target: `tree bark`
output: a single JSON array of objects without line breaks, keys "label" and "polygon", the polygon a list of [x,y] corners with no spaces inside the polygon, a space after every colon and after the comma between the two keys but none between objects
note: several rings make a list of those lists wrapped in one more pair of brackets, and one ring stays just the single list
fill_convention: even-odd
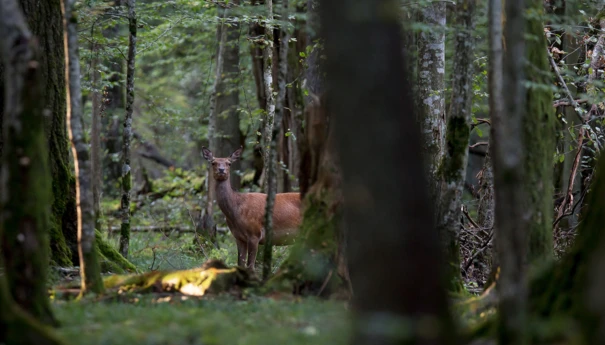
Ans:
[{"label": "tree bark", "polygon": [[[263,264],[263,279],[267,280],[271,272],[272,262],[273,211],[277,189],[277,144],[281,130],[281,126],[285,110],[286,86],[288,71],[288,47],[289,35],[286,29],[279,30],[280,45],[279,54],[277,63],[278,69],[277,81],[278,89],[274,122],[272,130],[268,163],[267,186],[267,198],[264,223],[265,231],[264,257]],[[282,9],[281,18],[288,18],[288,9],[287,4],[288,0],[282,0]],[[273,0],[267,0],[269,4]]]},{"label": "tree bark", "polygon": [[457,238],[460,227],[461,204],[468,157],[468,147],[470,135],[470,126],[473,94],[472,90],[473,54],[475,45],[472,33],[475,24],[474,13],[477,6],[476,0],[463,0],[456,5],[455,34],[455,54],[453,58],[453,78],[451,106],[448,119],[446,141],[447,149],[440,166],[441,175],[439,200],[437,204],[437,225],[447,265],[447,276],[450,282],[450,290],[457,291],[463,289],[460,273],[460,256]]},{"label": "tree bark", "polygon": [[135,0],[127,0],[129,27],[129,39],[127,69],[127,85],[126,83],[127,96],[126,111],[124,119],[122,150],[122,193],[121,204],[122,220],[120,232],[120,254],[126,258],[128,257],[130,234],[130,198],[132,178],[131,179],[130,152],[130,146],[132,138],[132,120],[134,97],[134,87],[136,48],[137,40],[137,20],[135,10]]},{"label": "tree bark", "polygon": [[[1,290],[3,302],[12,299],[30,315],[48,325],[58,326],[51,310],[46,285],[49,243],[48,236],[49,205],[51,199],[50,176],[48,169],[48,154],[44,136],[43,103],[39,101],[43,93],[41,88],[43,79],[40,72],[44,67],[37,59],[35,41],[15,0],[0,1],[0,33],[3,37],[1,50],[3,63],[6,67],[4,79],[5,85],[5,93],[3,137],[5,142],[0,180],[2,184],[2,194],[0,201],[3,216],[0,225],[0,238],[4,267]],[[5,306],[10,308],[10,303],[1,305],[3,322],[7,320]],[[9,282],[10,297],[5,291],[4,278]]]},{"label": "tree bark", "polygon": [[42,324],[28,313],[24,311],[13,301],[4,275],[0,275],[0,343],[9,345],[13,344],[28,345],[61,345],[65,343],[58,338],[52,329]]},{"label": "tree bark", "polygon": [[502,88],[507,92],[499,92],[495,89],[490,91],[491,102],[495,107],[492,116],[492,134],[493,142],[491,146],[494,171],[495,201],[496,205],[495,213],[496,239],[500,269],[499,279],[496,287],[499,295],[498,344],[526,344],[526,290],[525,261],[527,250],[527,238],[528,224],[524,209],[527,198],[524,189],[524,145],[522,128],[526,109],[526,90],[523,84],[525,80],[525,67],[519,58],[527,55],[524,37],[526,24],[524,16],[526,5],[525,0],[506,0],[504,33],[506,32],[504,44],[506,48],[503,57],[502,73],[498,72],[500,60],[496,60],[496,56],[501,50],[499,43],[501,39],[502,3],[497,0],[490,0],[490,40],[491,53],[494,57],[493,66],[490,70],[497,72],[489,83],[493,88],[502,77]]},{"label": "tree bark", "polygon": [[266,27],[265,31],[264,64],[263,78],[266,101],[266,111],[264,123],[263,143],[264,171],[264,178],[262,184],[265,190],[268,190],[267,178],[270,160],[271,141],[275,115],[275,101],[273,93],[273,28],[273,2],[272,0],[266,0],[265,2],[267,10]]},{"label": "tree bark", "polygon": [[[93,72],[92,77],[92,99],[91,138],[91,161],[92,179],[93,209],[95,220],[95,229],[100,229],[101,225],[100,222],[101,210],[100,206],[101,202],[101,195],[103,188],[103,173],[102,158],[101,135],[102,121],[101,117],[102,97],[99,89],[100,85],[100,74],[97,68],[99,62],[99,58],[93,58],[92,65]],[[98,49],[97,45],[93,46],[93,55]]]},{"label": "tree bark", "polygon": [[[223,22],[217,25],[217,33],[218,47],[216,55],[215,78],[213,85],[210,103],[210,108],[207,132],[208,148],[213,152],[218,152],[216,135],[217,101],[217,93],[223,76],[224,56],[225,48],[227,41],[227,31]],[[205,234],[212,239],[216,233],[216,225],[213,218],[214,210],[214,201],[216,198],[216,182],[213,177],[212,169],[212,165],[208,164],[206,175],[206,189],[207,193],[206,200],[203,206],[201,221],[201,227]],[[228,10],[219,7],[219,17],[224,18]],[[228,156],[232,151],[223,156]]]},{"label": "tree bark", "polygon": [[[541,262],[553,257],[553,159],[555,147],[555,120],[552,91],[542,87],[531,87],[526,92],[525,111],[522,124],[524,155],[523,170],[525,174],[523,185],[528,194],[524,204],[524,211],[528,218],[529,246],[527,254],[529,263]],[[533,0],[529,3],[533,11],[541,15],[526,18],[526,26],[525,35],[531,35],[532,40],[528,42],[525,55],[529,65],[525,66],[526,80],[542,85],[548,85],[553,81],[547,73],[550,71],[546,40],[544,36],[544,24],[540,18],[543,13],[543,1]]]},{"label": "tree bark", "polygon": [[42,87],[41,99],[43,103],[45,115],[44,122],[48,143],[49,161],[52,179],[52,211],[49,224],[50,232],[51,260],[54,264],[62,266],[70,266],[77,261],[77,235],[75,201],[75,193],[73,193],[73,176],[71,171],[66,121],[66,110],[65,60],[63,46],[62,18],[60,0],[55,0],[40,2],[36,0],[19,0],[31,32],[38,38],[40,51],[39,59]]},{"label": "tree bark", "polygon": [[[221,72],[216,86],[215,105],[215,131],[214,135],[216,142],[216,151],[212,151],[219,157],[227,157],[242,145],[240,138],[241,136],[239,114],[239,86],[238,81],[240,77],[239,67],[240,63],[240,39],[241,23],[235,25],[220,25],[226,36],[223,47]],[[231,174],[231,180],[232,186],[237,190],[240,186],[240,177],[236,174]],[[241,168],[241,162],[234,162],[231,168],[233,172]],[[233,0],[229,2],[236,6],[240,4],[240,0]],[[225,9],[224,17],[226,20],[228,9]]]},{"label": "tree bark", "polygon": [[99,293],[103,291],[103,283],[100,273],[100,268],[96,254],[95,245],[95,216],[93,208],[93,193],[91,180],[92,174],[90,157],[82,126],[82,101],[80,78],[81,80],[80,64],[78,50],[77,23],[77,17],[74,11],[75,0],[62,0],[65,36],[64,40],[66,61],[66,84],[68,84],[67,95],[67,122],[74,160],[77,208],[78,252],[79,256],[81,283],[81,293],[83,294],[89,291]]},{"label": "tree bark", "polygon": [[[123,69],[124,61],[122,54],[108,58],[106,62],[111,73],[108,79],[111,85],[104,89],[104,97],[103,101],[105,106],[104,115],[102,121],[104,139],[104,148],[108,152],[103,158],[104,171],[107,175],[107,179],[109,183],[104,184],[104,190],[106,195],[116,196],[115,184],[119,183],[121,175],[121,165],[119,159],[115,159],[121,153],[119,126],[120,128],[120,116],[125,106]],[[120,29],[120,25],[116,24],[103,30],[103,36],[110,40],[114,40],[118,39]],[[113,6],[107,11],[113,15],[118,14],[125,0],[115,0]]]},{"label": "tree bark", "polygon": [[430,31],[424,31],[419,34],[418,41],[418,59],[417,74],[418,106],[423,137],[423,146],[428,164],[429,187],[431,199],[438,203],[440,182],[439,169],[445,153],[445,138],[447,124],[445,110],[445,47],[446,3],[438,1],[429,3],[421,9],[419,21],[430,26]]},{"label": "tree bark", "polygon": [[[329,106],[334,112],[334,122],[343,172],[346,228],[348,232],[349,265],[354,292],[353,302],[355,333],[352,339],[354,344],[449,344],[455,342],[442,273],[438,234],[433,224],[433,212],[425,189],[426,181],[422,161],[419,127],[414,116],[414,102],[402,53],[402,39],[398,2],[386,0],[322,1],[321,16],[325,47],[330,95]],[[431,322],[433,332],[422,332],[424,321]],[[397,332],[404,326],[409,332]]]}]

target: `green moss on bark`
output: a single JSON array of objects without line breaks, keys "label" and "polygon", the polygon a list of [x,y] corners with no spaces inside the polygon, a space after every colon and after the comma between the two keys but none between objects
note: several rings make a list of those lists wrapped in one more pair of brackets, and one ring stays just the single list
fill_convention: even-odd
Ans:
[{"label": "green moss on bark", "polygon": [[116,250],[108,244],[103,240],[102,235],[100,231],[96,230],[95,233],[95,246],[97,247],[99,255],[101,256],[101,270],[104,272],[110,271],[114,273],[135,272],[137,271],[136,267],[125,258]]},{"label": "green moss on bark", "polygon": [[320,293],[327,296],[333,292],[341,285],[342,281],[338,276],[337,272],[338,239],[337,234],[340,219],[342,219],[340,212],[331,208],[331,195],[325,192],[317,196],[313,195],[307,196],[303,220],[297,242],[293,245],[289,255],[273,278],[268,282],[268,286],[277,287],[283,286],[290,289],[294,286],[294,292],[304,294],[315,294]]},{"label": "green moss on bark", "polygon": [[[529,65],[525,70],[528,81],[541,87],[531,87],[527,93],[526,114],[523,118],[523,129],[524,145],[526,149],[524,167],[526,175],[524,181],[525,189],[529,195],[528,204],[524,206],[530,215],[529,224],[529,244],[528,259],[532,262],[553,256],[552,220],[553,216],[553,209],[552,205],[553,195],[553,158],[555,146],[555,114],[552,105],[553,99],[552,90],[543,86],[551,84],[551,76],[547,73],[550,69],[547,54],[542,22],[538,16],[532,16],[528,21],[528,30],[533,36],[533,40],[528,40],[527,49]],[[541,2],[534,2],[533,10],[537,12],[543,11]]]},{"label": "green moss on bark", "polygon": [[447,182],[456,181],[460,178],[460,172],[465,171],[466,159],[466,153],[468,150],[468,146],[470,134],[470,128],[465,118],[459,117],[453,117],[448,121],[446,138],[447,148],[447,154],[444,163],[441,167],[443,176]]},{"label": "green moss on bark", "polygon": [[6,281],[4,276],[0,275],[0,343],[4,344],[43,345],[58,345],[65,344],[54,332],[51,328],[43,325],[15,304],[9,294]]}]

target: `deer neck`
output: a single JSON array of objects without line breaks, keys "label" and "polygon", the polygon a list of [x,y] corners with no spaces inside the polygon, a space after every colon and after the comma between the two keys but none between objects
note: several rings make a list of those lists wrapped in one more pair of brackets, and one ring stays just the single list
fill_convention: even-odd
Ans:
[{"label": "deer neck", "polygon": [[232,188],[230,182],[230,178],[222,181],[216,181],[216,196],[219,207],[226,217],[230,219],[235,219],[235,210],[237,207],[237,194]]}]

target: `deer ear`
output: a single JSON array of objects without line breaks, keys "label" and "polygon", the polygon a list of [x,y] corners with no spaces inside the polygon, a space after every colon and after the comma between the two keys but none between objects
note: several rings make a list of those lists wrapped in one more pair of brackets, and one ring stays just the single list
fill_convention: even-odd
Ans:
[{"label": "deer ear", "polygon": [[212,152],[205,147],[202,147],[202,154],[203,158],[207,160],[207,161],[211,161],[213,160],[213,156]]},{"label": "deer ear", "polygon": [[230,155],[229,158],[231,162],[234,162],[241,158],[242,150],[243,152],[243,148],[241,145],[240,148],[239,148]]}]

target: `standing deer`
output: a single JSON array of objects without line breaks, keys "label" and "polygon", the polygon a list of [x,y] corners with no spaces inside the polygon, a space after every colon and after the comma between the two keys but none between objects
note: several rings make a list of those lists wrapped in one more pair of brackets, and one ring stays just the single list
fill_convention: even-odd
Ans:
[{"label": "standing deer", "polygon": [[[232,189],[230,181],[230,165],[241,157],[243,147],[238,149],[227,158],[214,158],[211,151],[204,147],[202,149],[203,157],[212,164],[213,176],[216,181],[216,196],[219,207],[225,216],[227,224],[236,241],[238,252],[238,266],[243,266],[247,255],[247,267],[254,270],[256,256],[259,244],[264,244],[265,238],[264,219],[267,194],[261,193],[238,193]],[[281,246],[292,244],[297,235],[301,220],[301,206],[300,193],[277,193],[275,199],[273,214],[273,245]]]}]

